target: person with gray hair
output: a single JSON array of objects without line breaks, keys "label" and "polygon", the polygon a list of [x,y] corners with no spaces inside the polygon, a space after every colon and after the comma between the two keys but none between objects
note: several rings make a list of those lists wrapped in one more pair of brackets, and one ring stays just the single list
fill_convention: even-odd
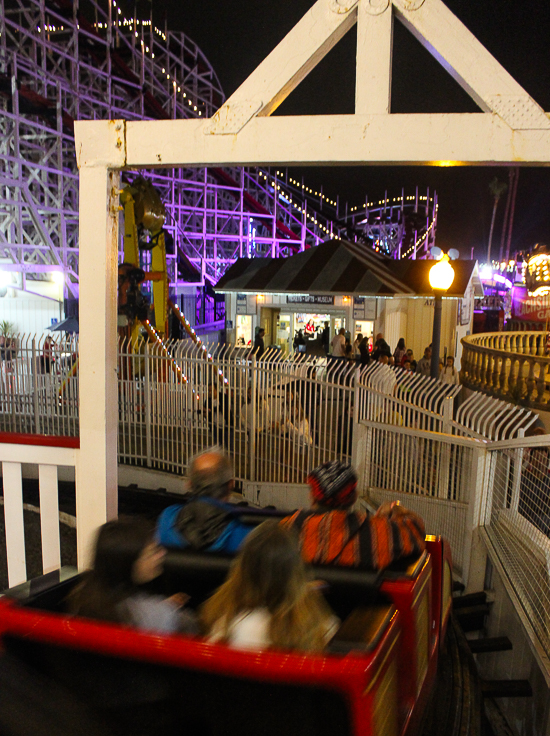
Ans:
[{"label": "person with gray hair", "polygon": [[234,487],[233,468],[229,458],[216,448],[212,448],[195,456],[190,462],[187,479],[189,490],[187,503],[169,506],[158,517],[156,534],[157,540],[162,546],[182,549],[191,548],[196,550],[231,553],[237,551],[248,534],[254,528],[240,522],[229,500]]}]

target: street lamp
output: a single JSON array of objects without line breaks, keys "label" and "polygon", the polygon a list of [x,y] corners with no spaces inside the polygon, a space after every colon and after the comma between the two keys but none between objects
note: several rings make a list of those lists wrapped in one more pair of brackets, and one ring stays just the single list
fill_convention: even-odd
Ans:
[{"label": "street lamp", "polygon": [[448,290],[452,284],[454,279],[454,270],[446,253],[441,258],[429,271],[429,281],[434,293],[435,300],[432,342],[432,349],[430,371],[431,378],[438,378],[439,374],[439,357],[441,333],[442,307],[442,297]]}]

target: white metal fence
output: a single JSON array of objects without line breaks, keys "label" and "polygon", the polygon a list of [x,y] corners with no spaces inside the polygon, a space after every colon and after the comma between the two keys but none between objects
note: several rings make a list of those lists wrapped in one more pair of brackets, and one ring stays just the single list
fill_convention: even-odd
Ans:
[{"label": "white metal fence", "polygon": [[384,375],[376,365],[362,373],[360,383],[364,388],[362,409],[355,432],[354,460],[359,470],[362,495],[369,497],[376,503],[399,498],[408,507],[418,512],[424,519],[427,532],[444,535],[451,542],[455,569],[467,576],[470,559],[472,532],[479,520],[480,498],[488,491],[487,460],[488,441],[511,439],[523,434],[537,419],[529,410],[477,394],[464,398],[460,386],[447,386],[431,379],[409,374],[397,375],[394,388],[384,381]]},{"label": "white metal fence", "polygon": [[[44,574],[60,568],[61,560],[60,527],[58,491],[58,468],[65,467],[76,468],[78,460],[78,439],[66,439],[47,441],[38,437],[20,435],[12,442],[1,440],[0,445],[0,460],[2,468],[2,483],[7,567],[9,586],[19,585],[27,580],[27,575],[22,473],[22,465],[31,463],[38,468],[40,515],[40,541],[42,553],[42,569]],[[77,521],[77,535],[84,532],[85,518],[83,514]]]},{"label": "white metal fence", "polygon": [[[451,543],[456,570],[467,576],[473,530],[479,525],[519,601],[526,624],[548,657],[550,652],[548,612],[550,605],[550,437],[523,438],[537,417],[525,409],[475,393],[465,399],[461,388],[376,364],[363,368],[338,360],[297,357],[283,359],[277,351],[266,352],[260,361],[247,350],[217,345],[195,345],[190,341],[163,345],[122,343],[119,348],[119,462],[183,473],[192,454],[215,444],[222,445],[234,460],[237,478],[273,503],[280,488],[292,499],[300,498],[307,471],[321,462],[337,458],[353,461],[358,468],[362,493],[377,502],[398,498],[425,518],[427,532],[445,535]],[[31,337],[19,336],[0,339],[0,431],[71,436],[78,435],[78,339],[65,337],[51,344]],[[19,504],[20,470],[10,482],[10,465],[5,465],[4,481],[8,483],[7,511],[15,520],[13,528],[21,527]],[[21,578],[21,573],[12,559],[12,577]]]},{"label": "white metal fence", "polygon": [[453,552],[453,562],[458,573],[466,574],[468,569],[470,546],[467,532],[471,527],[470,518],[473,514],[483,474],[484,448],[480,440],[400,426],[382,426],[368,420],[361,425],[359,433],[362,437],[362,448],[358,448],[356,459],[358,465],[362,495],[367,496],[376,504],[389,500],[400,500],[404,505],[420,514],[424,520],[427,533],[444,535],[449,541]]},{"label": "white metal fence", "polygon": [[50,343],[47,338],[17,335],[0,337],[0,431],[65,436],[78,436],[78,382],[75,365],[78,357],[78,338],[66,337]]},{"label": "white metal fence", "polygon": [[[461,388],[386,366],[371,365],[361,370],[355,363],[301,356],[283,359],[278,351],[267,351],[259,361],[246,349],[217,345],[196,345],[189,340],[157,345],[144,341],[132,346],[128,341],[119,345],[119,462],[183,474],[192,455],[213,444],[222,445],[234,460],[237,480],[278,483],[303,483],[308,470],[321,462],[337,458],[351,459],[358,422],[365,421],[381,426],[370,439],[374,454],[392,456],[396,453],[397,475],[410,487],[427,488],[438,467],[424,439],[393,439],[380,433],[387,427],[497,439],[508,436],[515,426],[526,426],[533,416],[528,411],[483,397],[471,397],[460,407],[457,398]],[[26,336],[10,337],[2,351],[0,374],[0,430],[66,436],[78,436],[78,338],[74,336],[51,342]],[[372,467],[389,479],[396,476],[378,460]],[[450,468],[459,463],[451,450]]]}]

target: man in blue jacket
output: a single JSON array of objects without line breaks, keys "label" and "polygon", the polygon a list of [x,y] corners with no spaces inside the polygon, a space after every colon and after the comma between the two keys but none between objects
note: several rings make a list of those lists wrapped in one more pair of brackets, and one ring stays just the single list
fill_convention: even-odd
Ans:
[{"label": "man in blue jacket", "polygon": [[228,502],[234,486],[233,469],[229,459],[221,452],[212,448],[194,457],[189,465],[188,480],[191,494],[190,499],[184,506],[179,504],[167,507],[160,515],[157,522],[157,540],[162,546],[181,549],[190,548],[195,550],[231,553],[237,551],[247,535],[254,527],[241,523],[234,513],[234,507]]}]

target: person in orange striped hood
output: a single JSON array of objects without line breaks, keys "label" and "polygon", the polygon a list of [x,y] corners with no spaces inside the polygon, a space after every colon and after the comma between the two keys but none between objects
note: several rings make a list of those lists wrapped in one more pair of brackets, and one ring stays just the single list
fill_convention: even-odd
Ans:
[{"label": "person in orange striped hood", "polygon": [[393,561],[406,557],[420,554],[425,548],[425,532],[423,520],[416,514],[395,503],[384,503],[373,516],[365,512],[351,510],[357,498],[357,476],[352,467],[339,461],[330,461],[312,470],[308,478],[312,499],[312,509],[300,510],[282,520],[280,524],[295,528],[298,532],[304,562],[312,564],[328,564],[359,567],[376,570],[388,567]]}]

